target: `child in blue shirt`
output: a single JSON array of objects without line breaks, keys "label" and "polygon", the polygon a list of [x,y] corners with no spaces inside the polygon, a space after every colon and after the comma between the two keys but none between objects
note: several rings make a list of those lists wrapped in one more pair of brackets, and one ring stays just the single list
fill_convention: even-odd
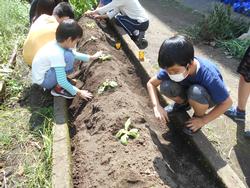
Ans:
[{"label": "child in blue shirt", "polygon": [[[92,59],[97,59],[103,52],[98,52],[92,56],[80,53],[70,49],[75,47],[77,43],[82,36],[83,32],[81,27],[79,26],[77,22],[71,19],[67,19],[60,23],[56,31],[56,41],[52,41],[44,45],[36,54],[33,60],[32,67],[32,82],[41,86],[47,89],[52,89],[51,94],[55,96],[61,96],[67,98],[72,98],[77,95],[86,100],[90,99],[92,96],[92,94],[86,90],[81,90],[72,85],[67,79],[67,74],[73,73],[73,67],[75,59],[81,60],[86,62]],[[63,90],[54,89],[58,84]]]},{"label": "child in blue shirt", "polygon": [[[161,69],[157,75],[149,80],[147,84],[148,91],[152,102],[155,116],[163,122],[169,122],[168,113],[180,110],[186,110],[192,107],[194,111],[193,117],[187,122],[183,130],[186,134],[191,134],[199,130],[203,126],[221,115],[232,105],[232,101],[226,88],[222,77],[216,66],[206,60],[194,56],[194,49],[192,44],[183,36],[175,36],[164,41],[160,48],[158,59],[158,62]],[[165,109],[160,105],[156,90],[159,85],[160,87],[160,92],[169,98],[175,101],[174,105],[168,105]],[[207,113],[205,112],[212,107],[214,108]]]}]

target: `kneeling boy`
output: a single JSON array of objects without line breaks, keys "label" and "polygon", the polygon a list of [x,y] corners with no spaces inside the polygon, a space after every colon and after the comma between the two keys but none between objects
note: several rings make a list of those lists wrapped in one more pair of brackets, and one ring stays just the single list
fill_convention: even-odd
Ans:
[{"label": "kneeling boy", "polygon": [[[72,50],[76,45],[79,40],[83,34],[82,28],[78,24],[77,22],[71,19],[67,19],[60,23],[56,31],[56,41],[53,41],[46,44],[37,52],[34,58],[32,65],[32,82],[41,86],[47,89],[52,89],[51,94],[55,96],[61,96],[67,98],[72,98],[77,95],[86,100],[92,98],[92,94],[86,90],[81,90],[70,84],[68,80],[66,75],[72,73],[75,59],[77,59],[86,62],[92,59],[97,59],[103,52],[98,52],[92,56],[85,54],[80,53]],[[62,89],[57,89],[58,84]]]},{"label": "kneeling boy", "polygon": [[[220,72],[215,65],[203,59],[194,56],[194,49],[192,44],[183,36],[176,36],[164,41],[160,48],[158,59],[158,63],[161,69],[157,75],[158,76],[153,77],[148,81],[147,86],[150,97],[153,104],[154,115],[163,122],[169,122],[168,113],[180,110],[187,110],[191,106],[195,112],[193,116],[187,123],[183,130],[186,134],[191,134],[195,132],[205,125],[218,117],[222,114],[232,105],[232,101],[227,90]],[[165,109],[160,105],[156,90],[156,89],[160,84],[160,92],[169,98],[175,101],[174,105],[168,105]],[[210,107],[215,107],[207,113],[206,112]]]}]

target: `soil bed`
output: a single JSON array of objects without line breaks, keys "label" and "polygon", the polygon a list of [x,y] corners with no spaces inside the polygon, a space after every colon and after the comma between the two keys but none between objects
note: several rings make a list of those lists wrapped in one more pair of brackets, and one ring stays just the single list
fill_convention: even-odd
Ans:
[{"label": "soil bed", "polygon": [[[103,62],[97,61],[80,66],[81,74],[77,75],[79,80],[77,84],[82,84],[84,89],[87,89],[93,93],[94,97],[90,102],[85,102],[76,97],[71,104],[70,109],[72,116],[72,123],[76,128],[76,132],[72,139],[74,187],[99,187],[104,188],[109,187],[113,187],[117,188],[122,187],[158,187],[186,187],[190,188],[195,187],[217,187],[214,181],[210,180],[195,163],[186,146],[177,141],[175,135],[155,119],[146,89],[144,88],[135,68],[127,58],[122,50],[117,50],[110,45],[107,41],[112,41],[113,37],[99,29],[92,20],[83,17],[79,22],[83,28],[85,34],[79,45],[81,51],[87,53],[92,54],[97,50],[103,50],[104,52],[112,55],[112,60]],[[129,117],[132,119],[132,126],[139,129],[140,137],[134,140],[129,140],[128,146],[123,146],[114,136],[120,129],[124,128],[124,124]],[[98,87],[107,79],[118,82],[118,87],[112,90],[105,91],[103,94],[97,94]],[[92,36],[97,37],[96,41],[85,42]]]}]

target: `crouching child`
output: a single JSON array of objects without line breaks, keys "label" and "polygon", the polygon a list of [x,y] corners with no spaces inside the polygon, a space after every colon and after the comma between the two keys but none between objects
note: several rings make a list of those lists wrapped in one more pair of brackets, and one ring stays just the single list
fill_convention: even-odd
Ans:
[{"label": "crouching child", "polygon": [[143,49],[147,47],[148,43],[146,39],[145,38],[145,31],[148,29],[149,25],[149,21],[147,13],[138,0],[113,0],[113,1],[106,5],[102,7],[100,7],[93,11],[86,11],[85,15],[94,17],[96,19],[104,19],[108,18],[111,19],[114,17],[117,25],[121,26],[128,33],[132,40],[136,43],[139,48]]},{"label": "crouching child", "polygon": [[[220,72],[214,64],[204,59],[198,57],[194,57],[194,49],[192,44],[183,36],[175,36],[164,41],[159,49],[158,63],[161,69],[156,76],[151,78],[147,83],[147,87],[153,106],[155,116],[161,121],[165,123],[169,121],[168,113],[173,113],[180,110],[188,110],[191,106],[194,111],[193,117],[188,121],[185,124],[183,131],[187,134],[191,135],[197,131],[202,127],[215,119],[225,112],[232,104],[232,101],[227,90]],[[160,105],[156,90],[159,85],[160,87],[160,92],[167,97],[173,100],[175,103],[166,107],[165,109]],[[213,108],[211,111],[207,112],[209,108]]]},{"label": "crouching child", "polygon": [[71,19],[67,19],[60,23],[56,31],[56,40],[49,42],[42,47],[36,54],[32,63],[32,82],[39,85],[44,88],[51,90],[51,94],[55,96],[61,96],[67,98],[72,98],[77,95],[86,100],[92,98],[92,94],[86,90],[81,90],[71,84],[67,79],[67,75],[73,72],[74,63],[76,59],[86,62],[95,59],[99,58],[102,54],[102,52],[98,52],[92,56],[85,54],[80,53],[72,50],[76,45],[79,40],[83,34],[82,28],[78,24],[77,22]]}]

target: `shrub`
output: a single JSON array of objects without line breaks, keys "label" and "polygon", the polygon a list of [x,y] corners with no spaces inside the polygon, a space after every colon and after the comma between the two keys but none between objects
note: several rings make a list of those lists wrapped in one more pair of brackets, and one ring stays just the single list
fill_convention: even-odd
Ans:
[{"label": "shrub", "polygon": [[74,7],[76,18],[79,19],[85,11],[91,9],[97,5],[97,0],[70,0],[71,5]]},{"label": "shrub", "polygon": [[223,41],[218,41],[217,43],[219,47],[222,47],[227,50],[229,54],[236,57],[237,58],[242,59],[247,49],[250,45],[250,40],[246,40],[232,39],[233,40]]},{"label": "shrub", "polygon": [[217,40],[227,40],[239,37],[239,36],[247,31],[249,27],[249,24],[245,23],[244,21],[240,19],[236,20],[233,19],[231,15],[231,10],[230,6],[225,6],[222,4],[215,4],[213,10],[209,15],[205,16],[203,20],[196,25],[190,28],[187,28],[186,31],[191,38],[191,39],[198,40],[210,41]]}]

